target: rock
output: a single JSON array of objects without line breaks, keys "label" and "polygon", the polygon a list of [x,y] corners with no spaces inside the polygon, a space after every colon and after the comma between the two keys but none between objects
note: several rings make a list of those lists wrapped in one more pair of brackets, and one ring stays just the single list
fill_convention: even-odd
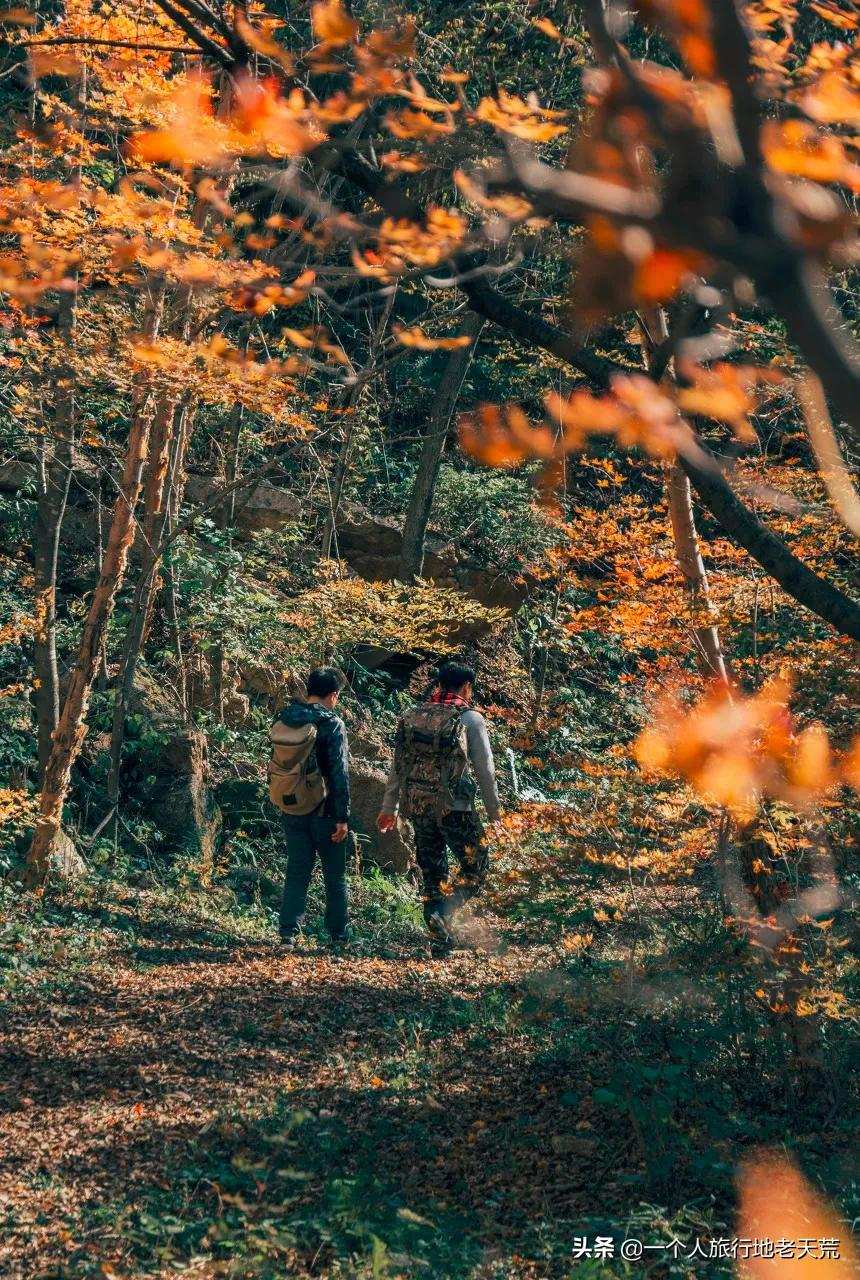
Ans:
[{"label": "rock", "polygon": [[458,565],[455,574],[455,585],[462,591],[487,606],[507,608],[515,612],[520,609],[537,583],[535,579],[529,575],[520,575],[515,579],[495,569],[481,566],[472,561],[465,561]]},{"label": "rock", "polygon": [[377,831],[375,823],[381,808],[387,774],[387,769],[384,764],[358,757],[350,760],[350,782],[352,813],[352,826],[358,837],[362,859],[399,874],[405,874],[412,864],[411,827],[407,822],[400,822],[391,833],[384,835]]},{"label": "rock", "polygon": [[225,832],[229,834],[240,829],[260,839],[271,839],[276,828],[280,832],[280,818],[277,810],[271,805],[266,784],[259,777],[229,778],[220,783],[215,792],[215,799],[222,813]]},{"label": "rock", "polygon": [[150,793],[153,817],[159,828],[173,842],[175,850],[198,858],[204,866],[211,866],[217,850],[222,826],[221,812],[209,788],[209,770],[205,735],[194,727],[180,727],[167,740],[159,756],[159,769]]},{"label": "rock", "polygon": [[36,486],[37,470],[35,464],[16,459],[11,460],[0,464],[0,491],[8,493],[15,493],[28,486]]},{"label": "rock", "polygon": [[206,737],[199,729],[184,723],[174,701],[162,684],[144,669],[138,669],[129,710],[145,718],[154,733],[147,734],[146,759],[147,780],[146,799],[157,827],[170,842],[173,851],[185,853],[197,858],[205,866],[211,866],[219,844],[222,826],[222,815],[211,789]]},{"label": "rock", "polygon": [[272,908],[277,909],[282,893],[282,885],[256,867],[240,866],[228,873],[226,879],[239,901],[246,902],[252,901],[257,897]]},{"label": "rock", "polygon": [[304,681],[295,673],[241,659],[238,664],[238,687],[242,694],[253,694],[266,700],[269,708],[274,716],[291,699],[304,696]]},{"label": "rock", "polygon": [[72,839],[65,831],[61,830],[55,839],[50,859],[51,873],[64,881],[71,883],[84,879],[88,872],[88,866],[78,851]]},{"label": "rock", "polygon": [[[302,507],[295,494],[261,480],[256,486],[238,490],[236,495],[235,516],[237,528],[242,532],[247,533],[263,530],[277,530],[302,519]],[[220,491],[225,487],[223,481],[209,474],[192,473],[187,476],[185,488],[185,498],[193,507],[214,503],[205,514],[214,517],[218,510],[217,498]]]},{"label": "rock", "polygon": [[[471,559],[459,560],[452,545],[431,537],[426,541],[423,577],[442,586],[457,588],[488,607],[504,607],[514,611],[520,608],[536,583],[527,574],[514,578],[498,569],[485,566]],[[339,525],[337,533],[337,548],[339,556],[359,575],[369,581],[390,581],[397,578],[402,544],[402,531],[394,520],[357,516]]]},{"label": "rock", "polygon": [[[191,655],[186,668],[187,688],[189,703],[193,709],[211,710],[213,705],[212,677],[209,659],[205,653],[198,652]],[[236,667],[226,660],[222,669],[222,712],[225,723],[233,727],[243,724],[248,716],[250,708],[249,698],[240,691],[240,681]]]}]

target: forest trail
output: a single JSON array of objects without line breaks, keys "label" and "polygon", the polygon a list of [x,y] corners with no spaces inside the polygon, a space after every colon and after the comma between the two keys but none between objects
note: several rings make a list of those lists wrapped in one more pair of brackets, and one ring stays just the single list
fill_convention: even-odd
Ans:
[{"label": "forest trail", "polygon": [[[101,919],[111,929],[130,930],[130,944],[113,948],[50,1001],[20,1003],[3,1027],[0,1132],[6,1167],[0,1201],[4,1243],[16,1276],[173,1274],[172,1258],[190,1259],[192,1274],[207,1275],[214,1228],[275,1251],[291,1275],[325,1274],[326,1230],[362,1246],[386,1222],[386,1246],[407,1247],[414,1236],[442,1233],[452,1256],[445,1274],[526,1241],[530,1223],[548,1217],[576,1220],[608,1170],[614,1151],[590,1137],[587,1109],[570,1110],[571,1089],[582,1083],[540,1056],[517,1014],[523,988],[549,978],[545,949],[516,946],[502,954],[462,952],[442,961],[411,955],[335,954],[312,939],[305,955],[285,955],[269,944],[230,940],[182,918],[130,917],[119,911]],[[289,1218],[321,1229],[316,1262],[283,1231],[287,1201]],[[405,1239],[390,1241],[393,1220]]]}]

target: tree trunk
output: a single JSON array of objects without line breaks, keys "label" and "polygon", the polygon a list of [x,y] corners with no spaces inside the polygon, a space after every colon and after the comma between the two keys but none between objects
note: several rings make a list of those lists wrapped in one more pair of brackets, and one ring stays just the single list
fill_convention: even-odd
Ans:
[{"label": "tree trunk", "polygon": [[[196,405],[190,398],[181,407],[175,439],[174,455],[171,462],[168,499],[166,506],[166,535],[171,542],[178,523],[185,483],[185,460],[193,426]],[[167,622],[177,659],[178,690],[184,715],[187,720],[189,712],[186,671],[182,643],[178,595],[173,567],[168,557],[164,573]]]},{"label": "tree trunk", "polygon": [[[677,460],[667,467],[667,496],[676,560],[689,592],[693,633],[695,638],[697,663],[702,674],[728,686],[729,680],[709,588],[709,584],[695,522],[689,477]],[[653,372],[657,348],[656,338],[665,343],[669,336],[668,326],[664,309],[658,308],[649,314],[647,323],[640,323],[649,371]],[[674,378],[673,372],[667,368],[664,375]]]},{"label": "tree trunk", "polygon": [[729,679],[716,620],[709,620],[715,613],[710,594],[707,574],[701,552],[694,516],[689,478],[679,463],[675,462],[668,468],[667,483],[669,510],[677,562],[689,590],[693,630],[696,642],[697,661],[703,674],[728,685]]},{"label": "tree trunk", "polygon": [[[60,538],[72,476],[75,417],[72,373],[68,369],[60,372],[56,386],[56,403],[53,420],[53,451],[49,454],[45,443],[40,460],[39,492],[37,501],[33,539],[34,587],[37,616],[40,621],[34,647],[35,699],[39,779],[43,775],[60,715],[60,694],[56,642],[56,585]],[[76,306],[73,295],[67,294],[62,298],[59,328],[68,345],[74,341]]]},{"label": "tree trunk", "polygon": [[170,447],[176,424],[176,409],[175,400],[162,400],[155,410],[149,461],[142,503],[143,512],[141,562],[116,683],[107,785],[107,802],[111,810],[118,805],[120,769],[128,706],[133,688],[137,665],[147,634],[156,593],[166,512],[165,499]]},{"label": "tree trunk", "polygon": [[[232,528],[235,519],[236,501],[236,490],[231,487],[237,482],[239,471],[241,427],[243,416],[243,406],[237,401],[231,412],[228,447],[225,471],[225,486],[229,496],[215,513],[215,525],[222,530]],[[217,723],[222,723],[224,716],[224,656],[223,635],[220,630],[210,651],[209,663],[212,695],[212,711]]]},{"label": "tree trunk", "polygon": [[451,351],[432,404],[427,432],[424,437],[418,466],[405,517],[398,577],[403,583],[411,583],[422,574],[426,534],[447,435],[463,383],[485,322],[482,316],[470,312],[460,332],[471,340],[468,346],[461,346]]},{"label": "tree trunk", "polygon": [[355,414],[361,393],[367,383],[363,375],[373,368],[396,297],[396,287],[389,296],[370,339],[366,364],[344,397],[343,409],[353,412],[339,453],[333,486],[330,496],[330,509],[323,528],[322,545],[322,558],[331,559],[332,549],[336,544],[336,525],[344,487],[349,468],[356,419]]},{"label": "tree trunk", "polygon": [[[85,719],[103,640],[105,636],[117,593],[122,583],[135,527],[135,508],[140,495],[143,469],[148,449],[151,414],[149,387],[142,374],[133,390],[131,419],[124,467],[98,583],[92,597],[78,653],[44,773],[35,830],[27,861],[25,882],[30,888],[42,883],[49,872],[51,854],[61,826],[64,803],[70,784],[71,772],[86,733]],[[144,337],[149,341],[156,340],[163,304],[163,286],[150,299],[144,326]]]}]

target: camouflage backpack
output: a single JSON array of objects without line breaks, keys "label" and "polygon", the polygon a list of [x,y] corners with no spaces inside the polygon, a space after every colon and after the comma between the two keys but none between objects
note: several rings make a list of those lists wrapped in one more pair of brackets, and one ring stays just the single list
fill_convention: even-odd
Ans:
[{"label": "camouflage backpack", "polygon": [[468,764],[466,730],[461,718],[462,707],[449,703],[428,702],[418,704],[404,713],[398,726],[395,742],[395,759],[402,782],[401,797],[401,810],[407,817],[432,816],[438,819],[453,810],[455,798]]}]

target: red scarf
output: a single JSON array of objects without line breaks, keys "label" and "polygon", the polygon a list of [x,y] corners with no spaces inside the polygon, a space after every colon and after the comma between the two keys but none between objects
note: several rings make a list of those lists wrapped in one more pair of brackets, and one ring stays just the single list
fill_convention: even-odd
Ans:
[{"label": "red scarf", "polygon": [[432,694],[428,700],[430,703],[439,703],[449,705],[455,705],[467,709],[469,704],[460,696],[450,691],[439,691]]}]

